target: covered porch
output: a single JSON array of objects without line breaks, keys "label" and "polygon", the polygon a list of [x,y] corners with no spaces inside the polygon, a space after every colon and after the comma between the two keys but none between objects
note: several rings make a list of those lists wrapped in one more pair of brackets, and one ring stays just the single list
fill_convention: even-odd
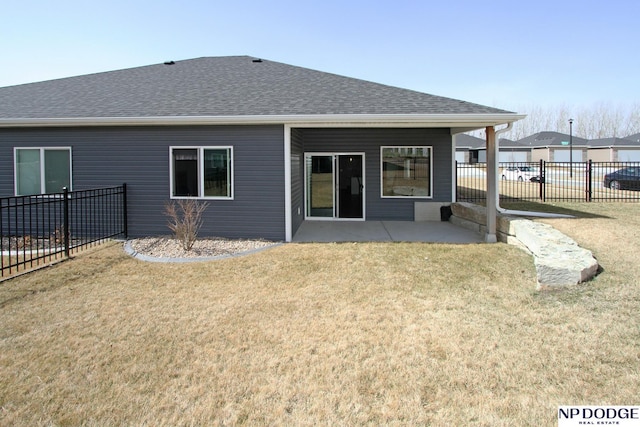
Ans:
[{"label": "covered porch", "polygon": [[[486,233],[479,241],[496,242],[497,184],[497,135],[509,129],[512,122],[525,117],[514,113],[494,114],[413,116],[388,122],[298,123],[285,125],[285,241],[447,241],[447,225],[435,220],[426,230],[442,228],[442,232],[421,233],[421,220],[430,221],[434,218],[420,218],[414,231],[396,236],[392,231],[396,223],[403,225],[400,229],[405,229],[418,218],[416,214],[419,204],[435,204],[455,202],[455,135],[480,128],[486,128],[487,164],[487,214]],[[393,160],[397,151],[397,157],[421,157],[418,161],[399,164]],[[420,181],[420,185],[404,184],[403,180]],[[506,128],[496,131],[495,125],[508,124]],[[366,224],[356,226],[354,219]],[[322,222],[335,223],[330,226]]]}]

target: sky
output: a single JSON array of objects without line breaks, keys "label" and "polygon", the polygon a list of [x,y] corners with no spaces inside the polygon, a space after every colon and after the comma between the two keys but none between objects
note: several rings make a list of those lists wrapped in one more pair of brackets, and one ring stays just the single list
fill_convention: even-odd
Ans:
[{"label": "sky", "polygon": [[638,0],[538,0],[534,1],[410,0],[294,0],[257,1],[253,0],[102,0],[0,0],[0,87],[207,56],[247,55],[511,110],[524,105],[586,107],[596,104],[633,105],[640,103],[640,35],[637,28],[640,5]]}]

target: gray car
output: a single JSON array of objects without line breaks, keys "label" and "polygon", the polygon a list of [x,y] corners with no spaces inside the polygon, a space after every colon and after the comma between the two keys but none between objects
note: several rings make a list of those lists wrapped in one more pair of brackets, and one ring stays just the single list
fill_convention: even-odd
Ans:
[{"label": "gray car", "polygon": [[604,176],[603,184],[605,188],[617,189],[640,190],[640,166],[629,166],[610,173]]}]

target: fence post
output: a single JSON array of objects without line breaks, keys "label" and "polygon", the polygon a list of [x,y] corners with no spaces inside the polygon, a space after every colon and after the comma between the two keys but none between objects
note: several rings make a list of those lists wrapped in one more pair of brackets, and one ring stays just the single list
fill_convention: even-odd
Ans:
[{"label": "fence post", "polygon": [[[4,200],[0,198],[0,277],[4,276],[5,262],[5,257],[1,255],[5,250],[4,243],[4,239],[1,237],[5,235],[4,228],[4,213],[3,215]],[[7,249],[8,252],[10,250],[10,246]],[[9,221],[8,219],[7,224],[10,225]],[[11,257],[8,257],[9,262]]]},{"label": "fence post", "polygon": [[123,216],[123,230],[125,241],[128,237],[128,224],[127,220],[128,216],[127,207],[127,185],[128,184],[124,183],[122,184],[123,190],[123,210],[122,208]]},{"label": "fence post", "polygon": [[64,239],[64,247],[65,257],[68,258],[70,254],[70,238],[69,223],[70,225],[69,216],[69,191],[67,187],[63,187],[63,213],[64,233],[63,231]]},{"label": "fence post", "polygon": [[591,203],[592,199],[592,161],[590,158],[587,163],[587,172],[586,183],[587,187],[586,196],[586,201]]},{"label": "fence post", "polygon": [[539,164],[540,177],[539,184],[539,197],[543,203],[545,200],[544,191],[544,187],[546,179],[546,175],[545,166],[543,159],[540,159]]},{"label": "fence post", "polygon": [[455,191],[454,202],[457,202],[458,196],[458,178],[457,178],[459,171],[458,167],[459,169],[458,161],[456,160],[454,160],[455,166],[455,172],[453,180],[454,180],[454,187]]}]

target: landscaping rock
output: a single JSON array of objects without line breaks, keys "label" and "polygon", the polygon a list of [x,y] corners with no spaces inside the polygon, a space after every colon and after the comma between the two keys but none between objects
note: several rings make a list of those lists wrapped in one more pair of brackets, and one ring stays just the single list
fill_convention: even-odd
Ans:
[{"label": "landscaping rock", "polygon": [[454,203],[451,206],[452,214],[453,216],[467,220],[477,224],[484,225],[486,224],[486,210],[484,207],[464,202]]},{"label": "landscaping rock", "polygon": [[[598,264],[591,252],[578,246],[576,242],[549,225],[513,216],[498,214],[496,227],[499,240],[520,247],[533,255],[537,273],[538,289],[548,289],[559,288],[580,283],[588,280],[597,274]],[[451,205],[453,215],[449,221],[465,227],[483,230],[486,223],[486,211],[484,207],[468,203],[455,203]]]},{"label": "landscaping rock", "polygon": [[555,288],[578,284],[590,279],[597,273],[598,264],[591,252],[578,246],[576,242],[547,224],[540,223],[528,220],[519,219],[511,222],[512,228],[516,237],[534,256],[534,262],[536,267],[538,284],[539,289]]}]

